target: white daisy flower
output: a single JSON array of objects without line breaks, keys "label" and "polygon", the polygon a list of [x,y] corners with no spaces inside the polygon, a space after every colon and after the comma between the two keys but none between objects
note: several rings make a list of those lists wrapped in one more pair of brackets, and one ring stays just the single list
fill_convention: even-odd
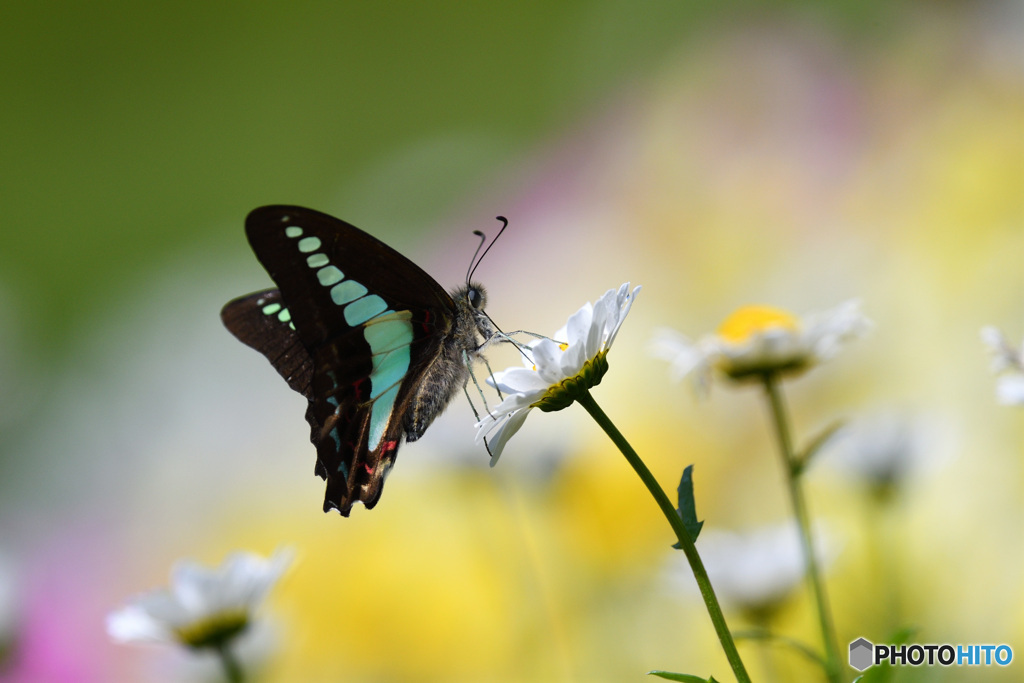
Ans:
[{"label": "white daisy flower", "polygon": [[[799,531],[794,522],[783,523],[756,528],[740,533],[721,530],[708,530],[699,537],[697,545],[715,592],[726,604],[750,614],[765,617],[784,602],[799,585],[805,576],[806,567]],[[695,586],[687,566],[674,555],[669,570],[669,579],[676,588],[690,590]],[[816,542],[816,554],[823,565],[831,558],[827,543]],[[821,528],[816,527],[816,537],[822,539]]]},{"label": "white daisy flower", "polygon": [[897,412],[881,412],[862,416],[841,428],[828,446],[824,459],[837,469],[863,483],[871,494],[882,500],[887,500],[898,493],[916,477],[924,476],[938,469],[948,460],[950,446],[957,438],[941,420],[921,415],[908,415]]},{"label": "white daisy flower", "polygon": [[520,429],[531,409],[536,407],[546,412],[559,410],[572,404],[581,393],[598,384],[608,368],[606,355],[640,288],[629,289],[629,282],[616,289],[609,290],[592,305],[588,302],[568,319],[567,323],[552,338],[533,341],[524,348],[524,367],[515,367],[496,373],[488,382],[507,394],[502,403],[477,423],[477,443],[488,437],[488,445],[492,456],[491,465],[495,465],[508,439]]},{"label": "white daisy flower", "polygon": [[162,642],[177,643],[193,648],[223,648],[249,627],[254,612],[291,563],[294,555],[290,550],[278,550],[269,558],[242,552],[232,554],[217,569],[210,569],[189,561],[181,561],[173,567],[170,588],[138,596],[128,605],[108,616],[107,623],[108,634],[117,642]]},{"label": "white daisy flower", "polygon": [[981,331],[982,340],[992,354],[992,371],[1000,376],[997,380],[997,396],[1000,403],[1007,405],[1024,405],[1024,343],[1018,348],[1012,347],[1007,341],[1001,331],[991,326],[986,326]]},{"label": "white daisy flower", "polygon": [[860,311],[860,301],[852,300],[826,311],[807,315],[801,318],[783,310],[767,306],[747,306],[736,310],[722,324],[716,333],[705,336],[696,342],[674,330],[662,329],[651,342],[653,355],[669,362],[672,378],[678,380],[690,374],[699,390],[706,392],[710,384],[712,372],[716,370],[732,380],[740,381],[759,378],[767,373],[798,374],[835,355],[846,341],[862,335],[872,324]]}]

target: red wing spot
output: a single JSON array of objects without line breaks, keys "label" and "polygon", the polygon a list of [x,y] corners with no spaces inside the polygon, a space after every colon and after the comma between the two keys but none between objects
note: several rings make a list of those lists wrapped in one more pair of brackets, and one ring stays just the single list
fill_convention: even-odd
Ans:
[{"label": "red wing spot", "polygon": [[383,443],[381,447],[381,454],[382,456],[388,453],[397,449],[398,442],[394,440],[390,440]]},{"label": "red wing spot", "polygon": [[361,399],[363,394],[361,387],[365,382],[367,378],[365,377],[361,377],[351,384],[356,397]]},{"label": "red wing spot", "polygon": [[366,471],[368,475],[372,475],[374,471],[374,468],[369,465],[368,463],[364,463],[364,468]]}]

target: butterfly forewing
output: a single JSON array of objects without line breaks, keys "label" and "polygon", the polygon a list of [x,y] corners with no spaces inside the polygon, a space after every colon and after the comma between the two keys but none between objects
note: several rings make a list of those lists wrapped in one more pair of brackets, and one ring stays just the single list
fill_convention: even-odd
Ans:
[{"label": "butterfly forewing", "polygon": [[314,348],[352,327],[351,321],[385,310],[429,310],[450,311],[455,307],[448,293],[432,278],[414,263],[372,236],[341,220],[313,210],[289,206],[268,206],[253,210],[246,219],[246,232],[252,248],[291,306],[338,312],[342,315],[302,315],[295,321],[298,333],[308,348]]}]

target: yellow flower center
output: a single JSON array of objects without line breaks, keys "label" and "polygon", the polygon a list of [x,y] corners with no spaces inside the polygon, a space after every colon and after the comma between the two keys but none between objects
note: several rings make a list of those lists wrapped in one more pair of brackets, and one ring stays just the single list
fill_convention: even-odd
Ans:
[{"label": "yellow flower center", "polygon": [[189,647],[197,649],[209,647],[217,647],[225,643],[229,642],[248,627],[249,619],[248,613],[244,610],[238,609],[210,615],[203,619],[176,629],[176,634],[180,642]]},{"label": "yellow flower center", "polygon": [[779,328],[797,331],[800,326],[797,317],[786,311],[768,306],[751,305],[742,307],[733,312],[720,326],[717,332],[722,339],[730,343],[737,344],[743,343],[755,335],[773,328]]},{"label": "yellow flower center", "polygon": [[583,367],[575,376],[564,379],[557,384],[550,386],[544,396],[539,400],[530,406],[537,407],[544,412],[553,412],[569,406],[583,394],[599,383],[608,369],[607,351],[599,351],[594,357],[584,362]]}]

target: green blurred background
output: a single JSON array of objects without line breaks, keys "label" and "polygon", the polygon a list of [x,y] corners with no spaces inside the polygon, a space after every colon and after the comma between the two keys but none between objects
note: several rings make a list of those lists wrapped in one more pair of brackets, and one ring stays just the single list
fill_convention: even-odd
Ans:
[{"label": "green blurred background", "polygon": [[[576,307],[627,280],[645,287],[610,356],[612,370],[595,395],[670,490],[686,464],[696,463],[697,503],[707,528],[742,529],[789,514],[763,409],[754,391],[717,390],[700,402],[646,352],[653,330],[666,324],[698,337],[743,303],[769,303],[804,313],[859,296],[876,329],[833,362],[789,387],[797,433],[802,441],[836,418],[894,414],[926,431],[927,448],[893,504],[880,511],[826,452],[809,477],[812,512],[826,521],[839,549],[828,574],[841,647],[860,635],[881,643],[900,625],[915,625],[918,642],[1009,643],[1024,656],[1022,413],[997,405],[978,328],[993,323],[1018,342],[1024,334],[1024,64],[1020,5],[1012,2],[582,2],[458,3],[12,3],[0,20],[0,207],[0,562],[14,578],[13,651],[0,671],[4,681],[215,680],[216,667],[164,649],[114,646],[104,633],[103,616],[134,593],[160,585],[179,556],[215,563],[233,549],[297,548],[299,561],[273,600],[270,644],[256,666],[267,681],[640,681],[652,667],[730,678],[702,605],[666,578],[675,563],[669,530],[627,467],[578,408],[532,417],[493,471],[473,441],[472,416],[462,400],[418,443],[404,447],[378,508],[325,516],[302,404],[265,362],[219,327],[218,310],[228,299],[270,284],[244,241],[241,222],[250,208],[269,203],[300,203],[339,215],[390,243],[448,286],[460,283],[475,245],[471,229],[493,230],[499,213],[512,225],[479,270],[499,325],[551,333]],[[745,643],[742,650],[755,676],[814,681],[815,672],[798,655]],[[816,645],[807,597],[797,590],[774,626]],[[961,670],[917,670],[901,680],[963,680]],[[1010,669],[984,671],[985,680],[1019,679],[1017,661]],[[490,355],[497,368],[516,362],[507,349]]]}]

